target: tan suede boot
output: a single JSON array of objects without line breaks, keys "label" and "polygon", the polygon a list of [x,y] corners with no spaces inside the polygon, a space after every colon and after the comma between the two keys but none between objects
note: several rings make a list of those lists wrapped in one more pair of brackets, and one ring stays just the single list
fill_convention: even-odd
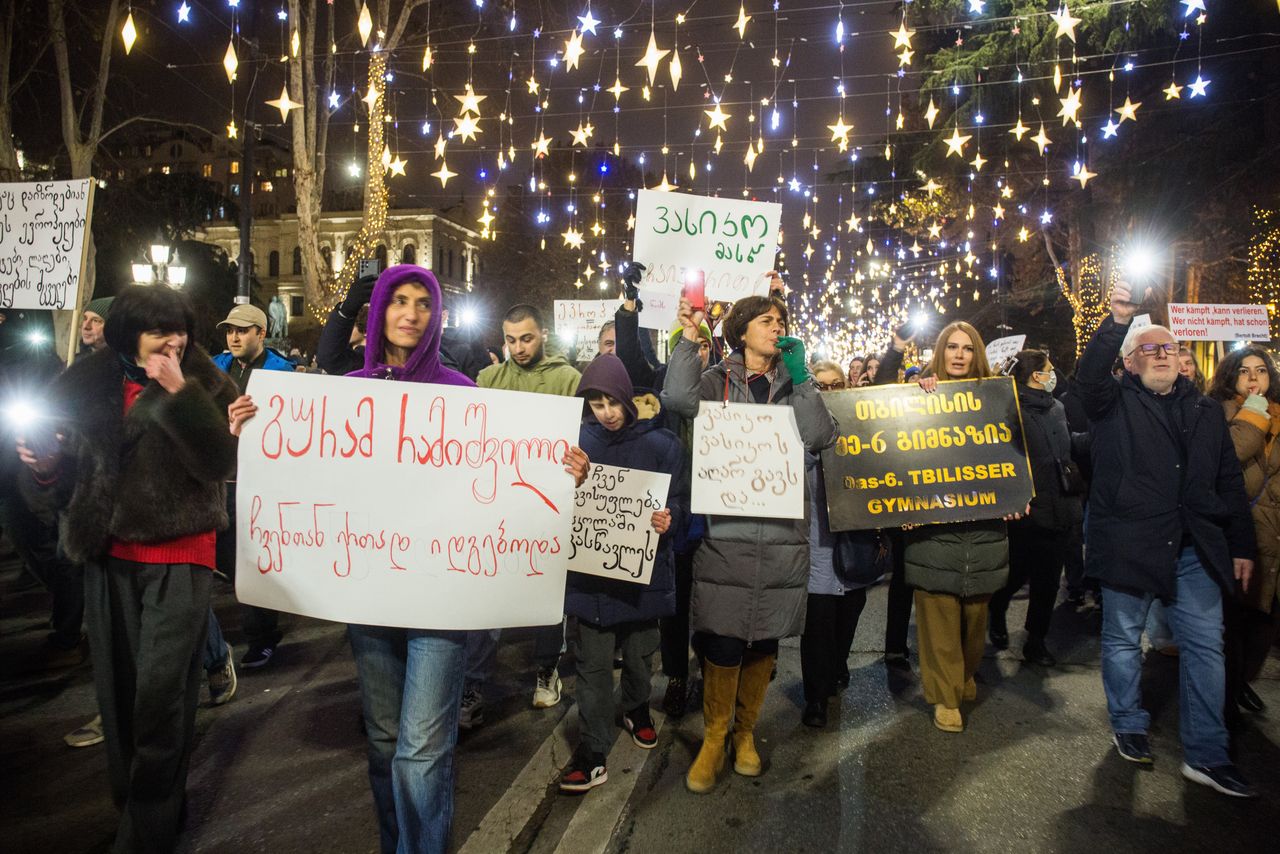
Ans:
[{"label": "tan suede boot", "polygon": [[743,776],[759,776],[762,772],[762,764],[754,743],[753,733],[769,684],[775,659],[774,655],[754,656],[749,653],[743,660],[736,698],[736,712],[732,738],[734,749],[734,771]]},{"label": "tan suede boot", "polygon": [[703,693],[704,739],[698,754],[686,775],[686,785],[691,792],[706,793],[714,787],[718,773],[723,769],[725,758],[725,744],[738,690],[740,667],[720,667],[708,661],[703,662]]}]

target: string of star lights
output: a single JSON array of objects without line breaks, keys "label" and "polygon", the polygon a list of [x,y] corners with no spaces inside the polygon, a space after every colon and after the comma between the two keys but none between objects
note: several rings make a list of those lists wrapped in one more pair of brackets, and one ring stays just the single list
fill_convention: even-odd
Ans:
[{"label": "string of star lights", "polygon": [[[1051,0],[917,0],[901,4],[894,29],[854,31],[867,2],[763,0],[688,5],[658,17],[656,0],[621,10],[612,4],[575,0],[560,29],[551,29],[533,0],[464,4],[432,19],[430,2],[416,8],[401,38],[378,29],[408,6],[401,0],[322,5],[313,22],[282,17],[256,52],[240,40],[240,2],[193,4],[173,3],[179,23],[226,27],[227,39],[202,65],[221,64],[233,94],[250,68],[263,78],[254,96],[279,111],[282,126],[305,120],[304,103],[327,104],[331,131],[348,130],[366,155],[350,167],[365,189],[363,225],[322,290],[334,295],[387,237],[388,180],[410,173],[436,194],[459,189],[483,239],[500,237],[501,187],[520,187],[528,201],[518,207],[541,248],[575,255],[575,277],[562,283],[568,297],[625,258],[638,188],[783,201],[786,227],[779,237],[779,262],[788,265],[797,319],[828,356],[842,359],[884,346],[890,329],[908,315],[974,311],[976,303],[1001,297],[1001,255],[1067,228],[1065,211],[1110,179],[1108,154],[1143,132],[1160,112],[1196,119],[1226,58],[1276,49],[1275,42],[1218,40],[1206,28],[1229,0]],[[1102,315],[1107,248],[1091,245],[1073,272],[1055,263],[1057,281],[1073,311],[1078,344]],[[304,60],[298,44],[324,42],[305,28],[331,25],[340,82],[322,92],[292,91],[277,69]],[[820,56],[826,67],[812,78],[794,75],[790,59],[796,46]],[[1256,275],[1274,289],[1275,220]],[[131,5],[119,34],[128,55],[138,35]],[[864,56],[892,48],[885,68],[869,72]],[[233,109],[225,132],[234,140],[242,131]],[[644,174],[640,181],[620,181],[623,164]],[[308,305],[319,320],[330,306]],[[614,113],[612,141],[603,110]],[[865,120],[883,107],[884,123]]]}]

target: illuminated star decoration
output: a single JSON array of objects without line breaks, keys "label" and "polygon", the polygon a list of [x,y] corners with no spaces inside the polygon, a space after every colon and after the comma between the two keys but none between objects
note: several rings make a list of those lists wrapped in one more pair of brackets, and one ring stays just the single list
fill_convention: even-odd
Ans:
[{"label": "illuminated star decoration", "polygon": [[745,155],[744,156],[744,161],[749,171],[753,170],[755,161],[758,155],[758,154],[753,144],[749,144]]},{"label": "illuminated star decoration", "polygon": [[1119,108],[1112,109],[1116,113],[1120,116],[1119,124],[1123,124],[1124,120],[1132,120],[1136,122],[1136,110],[1141,106],[1141,102],[1133,103],[1127,95],[1125,101]]},{"label": "illuminated star decoration", "polygon": [[1080,90],[1072,88],[1066,98],[1060,98],[1061,106],[1058,116],[1062,118],[1062,123],[1065,127],[1069,120],[1079,126],[1078,113],[1081,107],[1081,103]]},{"label": "illuminated star decoration", "polygon": [[1032,141],[1036,143],[1038,147],[1040,155],[1043,156],[1045,149],[1051,142],[1050,138],[1047,135],[1043,123],[1041,123],[1038,133],[1035,137],[1032,137]]},{"label": "illuminated star decoration", "polygon": [[936,239],[940,238],[942,225],[935,221],[934,223],[928,226],[928,231],[930,239]]},{"label": "illuminated star decoration", "polygon": [[381,94],[374,86],[370,86],[369,90],[361,100],[367,104],[368,109],[372,111],[375,107],[377,101]]},{"label": "illuminated star decoration", "polygon": [[594,132],[594,128],[589,122],[585,124],[580,123],[577,129],[570,132],[573,138],[572,146],[580,145],[587,148],[589,139]]},{"label": "illuminated star decoration", "polygon": [[1107,123],[1101,127],[1104,139],[1116,137],[1119,126],[1113,120],[1109,118]]},{"label": "illuminated star decoration", "polygon": [[267,101],[266,103],[279,109],[281,115],[282,121],[287,121],[289,112],[293,109],[301,107],[302,104],[292,101],[289,97],[286,84],[282,89],[280,96],[276,100]]},{"label": "illuminated star decoration", "polygon": [[1017,141],[1021,141],[1024,136],[1031,129],[1024,125],[1020,116],[1019,116],[1016,125],[1008,131],[1016,137]]},{"label": "illuminated star decoration", "polygon": [[387,165],[387,169],[391,175],[405,176],[405,170],[406,162],[397,154]]},{"label": "illuminated star decoration", "polygon": [[1171,80],[1170,86],[1163,90],[1162,90],[1166,97],[1166,101],[1181,98],[1180,93],[1184,87],[1177,85],[1175,80]]},{"label": "illuminated star decoration", "polygon": [[973,137],[970,135],[960,135],[958,125],[954,127],[952,136],[944,141],[948,147],[947,156],[962,156],[965,144]]},{"label": "illuminated star decoration", "polygon": [[580,28],[582,33],[590,32],[593,36],[597,34],[596,29],[600,22],[592,16],[590,8],[589,8],[584,16],[577,16],[577,19],[580,23]]},{"label": "illuminated star decoration", "polygon": [[901,48],[911,48],[911,40],[916,31],[906,29],[905,18],[901,23],[898,31],[889,33],[894,37],[894,50]]},{"label": "illuminated star decoration", "polygon": [[572,227],[562,233],[563,245],[577,249],[581,247],[583,243],[583,235]]},{"label": "illuminated star decoration", "polygon": [[574,31],[570,37],[565,43],[565,47],[563,59],[566,68],[571,70],[578,69],[579,59],[584,52],[582,44],[582,34],[578,31]]},{"label": "illuminated star decoration", "polygon": [[704,113],[708,116],[709,122],[708,130],[717,128],[727,131],[726,120],[732,116],[722,111],[721,105],[717,102],[715,106],[714,110],[704,110]]},{"label": "illuminated star decoration", "polygon": [[1198,73],[1197,79],[1189,84],[1191,91],[1189,97],[1194,98],[1198,96],[1206,96],[1206,90],[1211,80],[1205,79]]},{"label": "illuminated star decoration", "polygon": [[189,23],[191,8],[185,0],[183,1],[177,11],[178,23]]},{"label": "illuminated star decoration", "polygon": [[987,161],[987,159],[983,158],[979,150],[971,164],[974,167],[975,171],[980,171]]},{"label": "illuminated star decoration", "polygon": [[337,110],[340,105],[340,100],[337,92],[333,90],[328,97],[329,110]]},{"label": "illuminated star decoration", "polygon": [[903,49],[901,53],[898,55],[899,63],[899,67],[901,68],[912,65],[910,64],[915,53],[909,49]]},{"label": "illuminated star decoration", "polygon": [[454,118],[455,127],[454,132],[462,141],[469,141],[474,140],[477,133],[481,132],[478,126],[478,121],[476,117],[466,113]]},{"label": "illuminated star decoration", "polygon": [[851,232],[856,231],[862,233],[861,218],[856,215],[856,213],[852,213],[846,223],[846,231]]},{"label": "illuminated star decoration", "polygon": [[650,86],[654,84],[658,68],[663,57],[670,53],[670,50],[661,50],[657,47],[655,33],[651,30],[649,42],[644,56],[636,62],[634,66],[647,68]]},{"label": "illuminated star decoration", "polygon": [[616,77],[614,85],[606,90],[613,94],[616,102],[620,99],[621,94],[629,90],[629,87],[622,86],[620,79]]},{"label": "illuminated star decoration", "polygon": [[435,172],[431,173],[432,177],[436,177],[440,180],[442,188],[446,186],[449,179],[458,175],[449,169],[446,162],[442,162],[440,168]]},{"label": "illuminated star decoration", "polygon": [[233,120],[226,126],[227,135],[228,139],[238,139],[238,130]]},{"label": "illuminated star decoration", "polygon": [[1179,0],[1186,8],[1184,12],[1184,18],[1190,17],[1193,13],[1198,11],[1202,13],[1206,11],[1204,0]]},{"label": "illuminated star decoration", "polygon": [[483,215],[477,218],[479,223],[482,225],[484,231],[489,231],[489,225],[495,218],[487,207],[485,207]]},{"label": "illuminated star decoration", "polygon": [[478,117],[480,114],[479,107],[479,103],[487,98],[487,95],[477,95],[468,83],[465,94],[461,95],[454,95],[453,97],[460,102],[460,108],[459,115],[474,114]]},{"label": "illuminated star decoration", "polygon": [[551,140],[546,137],[544,133],[540,132],[539,138],[531,144],[531,148],[535,153],[535,159],[539,159],[547,157],[549,153],[548,148]]},{"label": "illuminated star decoration", "polygon": [[930,129],[932,129],[936,118],[940,111],[939,111],[931,96],[929,105],[924,115]]},{"label": "illuminated star decoration", "polygon": [[126,55],[129,55],[137,37],[137,32],[131,11],[130,11],[121,30],[121,37]]},{"label": "illuminated star decoration", "polygon": [[845,124],[841,115],[836,124],[826,126],[832,133],[831,141],[841,144],[840,151],[842,152],[847,148],[848,136],[853,127]]},{"label": "illuminated star decoration", "polygon": [[673,91],[678,90],[679,83],[682,76],[682,66],[679,58],[678,45],[672,49],[671,58],[668,64],[668,69],[672,84]]},{"label": "illuminated star decoration", "polygon": [[367,46],[373,27],[372,17],[367,3],[363,3],[361,11],[358,20],[358,32],[360,33],[362,41],[362,46]]},{"label": "illuminated star decoration", "polygon": [[985,0],[968,0],[969,12],[973,14],[981,14],[984,12]]},{"label": "illuminated star decoration", "polygon": [[1026,242],[1030,236],[1030,232],[1024,226],[1019,229],[1018,236],[1018,240],[1021,242]]},{"label": "illuminated star decoration", "polygon": [[923,188],[929,196],[942,189],[942,185],[939,184],[930,176]]},{"label": "illuminated star decoration", "polygon": [[238,60],[233,41],[228,44],[227,50],[224,55],[223,66],[229,81],[234,82],[236,78],[236,73],[238,66]]},{"label": "illuminated star decoration", "polygon": [[1080,182],[1080,185],[1082,189],[1086,186],[1088,181],[1096,176],[1096,173],[1090,172],[1086,164],[1076,163],[1071,178]]},{"label": "illuminated star decoration", "polygon": [[1003,220],[1005,215],[1005,208],[1000,204],[998,203],[992,207],[993,215],[994,219],[999,220]]},{"label": "illuminated star decoration", "polygon": [[442,131],[436,141],[434,147],[434,151],[436,159],[440,159],[444,157],[447,144],[447,140]]},{"label": "illuminated star decoration", "polygon": [[740,40],[745,38],[745,31],[747,23],[751,20],[751,17],[745,13],[745,5],[740,3],[740,10],[738,18],[733,27],[739,31]]},{"label": "illuminated star decoration", "polygon": [[1065,35],[1074,43],[1076,42],[1075,26],[1081,22],[1081,19],[1071,16],[1070,11],[1064,2],[1057,12],[1051,14],[1050,17],[1057,27],[1056,37],[1059,38]]},{"label": "illuminated star decoration", "polygon": [[540,84],[532,74],[531,75],[526,82],[528,94],[538,95],[540,88]]}]

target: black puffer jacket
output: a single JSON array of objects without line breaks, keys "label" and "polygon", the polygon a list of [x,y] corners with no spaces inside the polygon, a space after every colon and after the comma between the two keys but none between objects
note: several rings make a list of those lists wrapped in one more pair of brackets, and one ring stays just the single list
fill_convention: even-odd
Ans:
[{"label": "black puffer jacket", "polygon": [[1062,494],[1058,469],[1059,461],[1066,462],[1072,460],[1072,436],[1069,430],[1063,404],[1055,400],[1049,392],[1018,384],[1017,390],[1035,491],[1030,516],[1018,523],[1027,527],[1061,531],[1068,530],[1082,518],[1081,496],[1067,496]]}]

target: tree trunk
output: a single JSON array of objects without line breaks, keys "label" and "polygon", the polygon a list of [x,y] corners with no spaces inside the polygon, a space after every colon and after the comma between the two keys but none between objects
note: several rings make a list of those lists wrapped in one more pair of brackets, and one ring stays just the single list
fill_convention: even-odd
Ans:
[{"label": "tree trunk", "polygon": [[385,176],[386,170],[382,158],[385,147],[385,78],[387,63],[386,51],[371,52],[368,75],[368,86],[378,94],[368,112],[366,168],[362,225],[356,238],[348,247],[344,255],[343,266],[338,278],[340,282],[354,281],[360,260],[371,258],[377,244],[385,235],[387,208]]}]

